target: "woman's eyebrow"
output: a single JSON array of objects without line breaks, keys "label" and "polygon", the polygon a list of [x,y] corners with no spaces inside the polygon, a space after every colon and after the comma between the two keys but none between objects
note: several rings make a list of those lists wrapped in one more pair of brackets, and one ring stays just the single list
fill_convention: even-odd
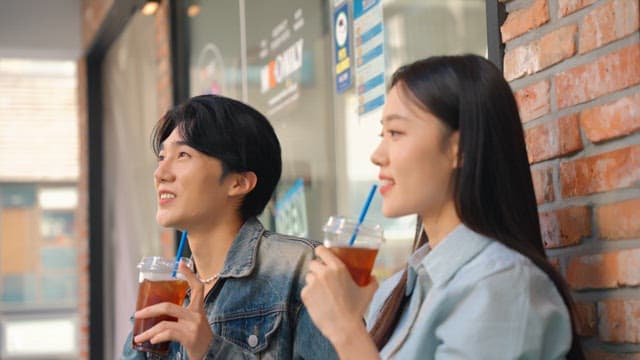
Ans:
[{"label": "woman's eyebrow", "polygon": [[389,122],[395,120],[408,120],[408,118],[404,116],[397,114],[391,114],[384,117],[380,120],[381,125],[382,124],[385,122]]}]

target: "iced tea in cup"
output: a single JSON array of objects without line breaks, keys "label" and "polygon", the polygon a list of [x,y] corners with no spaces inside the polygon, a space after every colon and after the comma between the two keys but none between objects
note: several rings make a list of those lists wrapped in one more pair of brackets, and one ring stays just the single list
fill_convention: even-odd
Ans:
[{"label": "iced tea in cup", "polygon": [[[178,270],[173,277],[174,269],[179,268],[174,259],[168,259],[156,256],[144,257],[138,265],[139,273],[139,285],[136,311],[158,303],[169,302],[182,306],[189,285],[185,277]],[[159,316],[155,317],[142,319],[135,319],[133,333],[133,337],[137,336],[155,325],[163,321],[175,321],[178,319],[168,316]],[[137,343],[132,340],[132,345],[134,349],[147,352],[151,352],[164,355],[168,353],[169,347],[169,342],[165,342],[153,344],[149,342]],[[191,259],[185,258],[180,258],[189,268],[193,270],[193,265]]]},{"label": "iced tea in cup", "polygon": [[[333,252],[336,256],[340,258],[347,268],[357,285],[364,286],[368,284],[371,278],[371,272],[380,246],[383,241],[383,230],[381,226],[377,224],[373,224],[365,221],[358,226],[358,221],[340,216],[331,216],[323,227],[324,235],[324,246]],[[350,243],[355,233],[353,244]]]}]

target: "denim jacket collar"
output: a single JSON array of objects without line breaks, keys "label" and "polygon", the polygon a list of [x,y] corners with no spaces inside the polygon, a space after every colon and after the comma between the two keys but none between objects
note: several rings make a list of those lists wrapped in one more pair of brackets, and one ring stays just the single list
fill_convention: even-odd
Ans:
[{"label": "denim jacket collar", "polygon": [[255,218],[250,218],[243,224],[235,238],[227,254],[224,266],[218,278],[226,278],[230,277],[237,278],[245,277],[251,274],[256,264],[257,252],[260,238],[265,230],[260,222]]}]

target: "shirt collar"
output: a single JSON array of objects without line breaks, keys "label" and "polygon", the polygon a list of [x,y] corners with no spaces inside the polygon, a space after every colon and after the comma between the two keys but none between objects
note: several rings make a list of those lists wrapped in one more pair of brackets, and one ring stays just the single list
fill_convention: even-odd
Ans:
[{"label": "shirt collar", "polygon": [[231,277],[238,278],[248,276],[252,271],[255,266],[259,241],[265,230],[260,222],[255,218],[250,218],[243,224],[235,238],[227,254],[224,266],[219,275],[220,278]]},{"label": "shirt collar", "polygon": [[486,247],[492,240],[483,235],[477,233],[468,228],[464,224],[460,224],[452,231],[434,248],[429,251],[428,246],[424,246],[417,250],[409,259],[409,266],[416,272],[422,264],[436,287],[449,281],[462,266],[472,259]]},{"label": "shirt collar", "polygon": [[419,248],[410,256],[408,260],[407,279],[407,284],[405,292],[405,296],[410,296],[412,293],[415,286],[415,282],[419,272],[425,273],[423,269],[421,272],[420,268],[421,262],[430,250],[429,243],[423,245]]}]

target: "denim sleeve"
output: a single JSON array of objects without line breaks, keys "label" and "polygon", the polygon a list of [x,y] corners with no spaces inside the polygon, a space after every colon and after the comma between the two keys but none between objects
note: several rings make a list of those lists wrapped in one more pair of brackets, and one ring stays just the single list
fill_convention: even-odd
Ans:
[{"label": "denim sleeve", "polygon": [[120,357],[121,360],[146,360],[147,357],[145,352],[135,350],[132,346],[132,332],[130,332],[123,346],[122,353]]},{"label": "denim sleeve", "polygon": [[[227,341],[215,334],[214,337],[210,345],[207,353],[203,359],[210,360],[219,359],[239,360],[258,359],[255,355],[246,351],[240,347]],[[145,352],[134,350],[131,345],[132,334],[130,333],[123,347],[123,351],[120,360],[162,360],[175,359],[176,352],[182,352],[186,353],[182,347],[177,343],[172,343],[171,349],[168,355],[163,356],[152,354],[150,355]],[[183,355],[182,359],[187,359],[187,357]]]},{"label": "denim sleeve", "polygon": [[321,333],[314,324],[304,306],[300,306],[296,323],[293,348],[293,359],[320,359],[324,360],[339,359],[332,345]]}]

